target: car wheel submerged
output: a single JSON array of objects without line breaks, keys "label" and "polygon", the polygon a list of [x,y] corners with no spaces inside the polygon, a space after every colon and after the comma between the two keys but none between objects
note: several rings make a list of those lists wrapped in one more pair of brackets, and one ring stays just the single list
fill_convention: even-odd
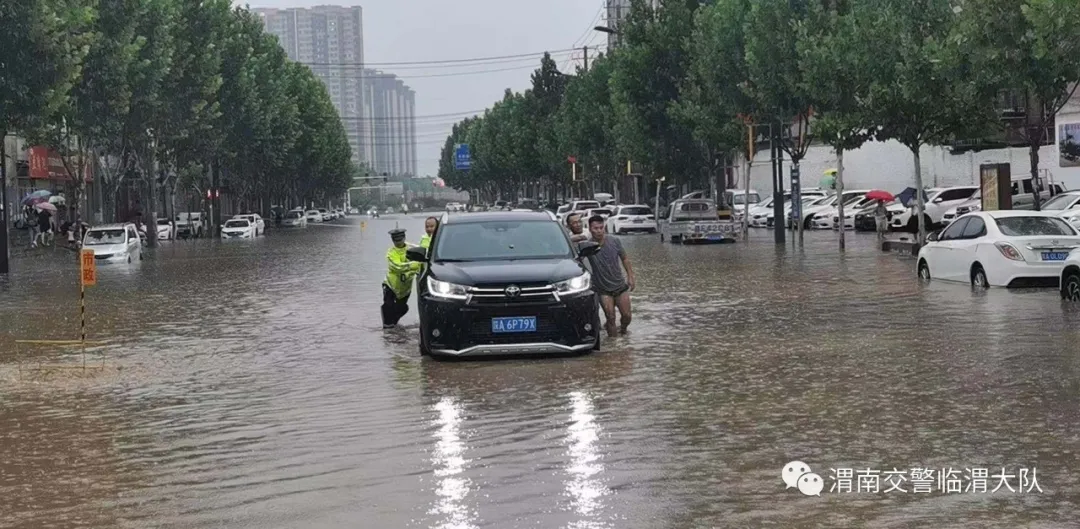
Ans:
[{"label": "car wheel submerged", "polygon": [[1080,302],[1080,272],[1074,271],[1068,274],[1064,279],[1061,290],[1062,299],[1075,302]]},{"label": "car wheel submerged", "polygon": [[920,260],[918,267],[918,277],[920,281],[929,282],[931,279],[931,275],[929,267],[925,260]]},{"label": "car wheel submerged", "polygon": [[976,264],[972,269],[971,276],[971,281],[972,287],[982,289],[990,287],[984,270],[980,265]]}]

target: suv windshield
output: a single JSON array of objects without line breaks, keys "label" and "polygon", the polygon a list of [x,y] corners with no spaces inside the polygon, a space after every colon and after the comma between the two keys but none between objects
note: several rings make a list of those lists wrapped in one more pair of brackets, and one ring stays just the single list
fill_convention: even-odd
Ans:
[{"label": "suv windshield", "polygon": [[440,227],[438,241],[434,250],[433,261],[480,261],[495,260],[568,258],[572,256],[571,248],[564,231],[558,223],[550,221],[491,221],[471,223],[450,224]]},{"label": "suv windshield", "polygon": [[1022,217],[1012,217],[996,218],[995,222],[1003,234],[1007,236],[1075,236],[1076,232],[1067,222],[1060,218],[1052,217],[1020,216]]},{"label": "suv windshield", "polygon": [[285,216],[285,218],[290,219],[300,218],[302,215],[302,213],[297,211],[289,211]]},{"label": "suv windshield", "polygon": [[126,242],[125,233],[124,229],[116,228],[118,229],[96,230],[92,230],[87,233],[84,244],[89,245],[101,245],[118,244]]}]

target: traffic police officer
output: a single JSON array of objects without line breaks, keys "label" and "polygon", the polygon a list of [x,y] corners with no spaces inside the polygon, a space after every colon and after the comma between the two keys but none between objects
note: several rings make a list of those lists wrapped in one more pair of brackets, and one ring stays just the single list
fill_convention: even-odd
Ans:
[{"label": "traffic police officer", "polygon": [[405,240],[405,229],[394,229],[389,232],[394,245],[387,251],[388,271],[382,286],[383,294],[383,303],[381,308],[384,329],[396,326],[398,322],[408,311],[408,299],[411,295],[413,279],[420,270],[420,263],[410,262],[407,258],[406,253],[408,246]]}]

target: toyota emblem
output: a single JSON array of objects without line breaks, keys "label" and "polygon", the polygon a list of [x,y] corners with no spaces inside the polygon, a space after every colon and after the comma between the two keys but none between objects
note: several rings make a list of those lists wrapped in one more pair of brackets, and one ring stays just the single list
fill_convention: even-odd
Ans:
[{"label": "toyota emblem", "polygon": [[505,289],[505,293],[507,297],[513,298],[519,296],[521,292],[521,290],[518,286],[514,285],[510,285]]}]

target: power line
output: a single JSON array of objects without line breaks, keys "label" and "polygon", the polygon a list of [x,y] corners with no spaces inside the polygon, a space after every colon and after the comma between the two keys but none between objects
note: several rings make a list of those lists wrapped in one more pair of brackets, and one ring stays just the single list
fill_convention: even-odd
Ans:
[{"label": "power line", "polygon": [[[459,68],[467,66],[484,66],[504,64],[522,63],[527,62],[538,62],[539,57],[528,57],[524,58],[496,60],[487,62],[481,62],[466,64],[447,64],[433,65],[411,66],[404,66],[394,67],[392,71],[444,68]],[[550,56],[554,58],[571,54],[574,52],[567,52],[551,53]]]},{"label": "power line", "polygon": [[[388,78],[408,79],[446,77],[454,77],[468,75],[538,69],[540,65],[527,65],[494,69],[422,75],[398,75],[390,73],[380,73],[368,74],[364,73],[352,74],[342,77],[365,79]],[[328,65],[330,64],[319,67],[340,70],[357,70],[361,71],[368,68],[358,65]]]},{"label": "power line", "polygon": [[572,49],[549,50],[548,51],[514,55],[494,56],[463,59],[438,60],[424,61],[398,62],[369,62],[361,64],[361,66],[369,67],[374,66],[424,65],[439,64],[458,64],[472,62],[530,57],[542,57],[545,53],[552,54],[572,51]]}]

